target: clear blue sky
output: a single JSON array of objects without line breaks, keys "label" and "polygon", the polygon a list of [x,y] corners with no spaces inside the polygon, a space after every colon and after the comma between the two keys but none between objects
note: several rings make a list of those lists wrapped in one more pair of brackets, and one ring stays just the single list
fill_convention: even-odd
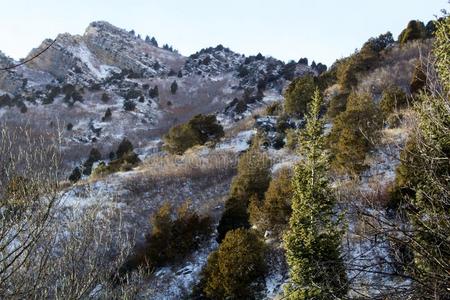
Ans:
[{"label": "clear blue sky", "polygon": [[23,57],[33,48],[37,46],[46,38],[54,38],[58,33],[67,32],[74,34],[82,34],[89,23],[95,20],[105,20],[117,26],[145,35],[155,36],[160,43],[170,43],[184,55],[191,54],[202,48],[222,44],[237,52],[249,55],[260,52],[286,61],[292,59],[297,60],[302,57],[330,64],[336,59],[351,53],[370,37],[390,30],[396,37],[411,19],[429,20],[440,14],[442,8],[449,9],[448,0],[258,0],[228,0],[224,1],[206,0],[166,0],[162,1],[150,0],[80,0],[74,1],[52,0],[2,0],[2,15],[0,19],[0,50],[15,59]]}]

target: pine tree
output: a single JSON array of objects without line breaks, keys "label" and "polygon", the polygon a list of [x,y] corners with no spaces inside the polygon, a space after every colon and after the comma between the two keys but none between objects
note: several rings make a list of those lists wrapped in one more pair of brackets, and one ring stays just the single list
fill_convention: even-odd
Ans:
[{"label": "pine tree", "polygon": [[158,43],[156,39],[154,38],[156,37],[152,37],[150,41],[153,46],[158,47]]},{"label": "pine tree", "polygon": [[285,102],[284,107],[286,113],[298,116],[302,116],[306,114],[308,102],[309,102],[314,92],[315,85],[314,76],[307,75],[302,77],[295,79],[288,87],[285,93]]},{"label": "pine tree", "polygon": [[178,85],[176,81],[173,81],[170,87],[171,92],[172,94],[176,94],[178,87]]},{"label": "pine tree", "polygon": [[450,241],[448,237],[450,230],[449,208],[450,190],[450,98],[450,41],[450,15],[437,23],[436,37],[433,47],[434,63],[427,66],[432,75],[435,70],[438,77],[432,77],[427,80],[426,92],[422,91],[417,97],[414,108],[417,113],[418,121],[401,156],[402,160],[397,170],[396,187],[397,199],[390,199],[401,203],[412,225],[405,235],[404,245],[413,250],[414,256],[414,263],[407,266],[407,274],[413,278],[415,283],[415,299],[447,299],[450,286],[449,264],[450,260]]},{"label": "pine tree", "polygon": [[211,299],[256,299],[255,294],[256,290],[254,284],[263,277],[266,267],[264,257],[265,245],[253,231],[240,228],[229,232],[227,234],[217,251],[212,252],[208,258],[208,262],[202,274],[204,285],[203,289],[206,295]]},{"label": "pine tree", "polygon": [[133,147],[132,143],[126,138],[124,138],[119,145],[117,149],[116,154],[117,158],[121,158],[128,153],[132,152],[134,148]]},{"label": "pine tree", "polygon": [[238,174],[234,177],[231,185],[229,197],[225,204],[225,210],[221,218],[217,229],[218,233],[217,240],[219,243],[223,239],[228,231],[242,227],[249,228],[248,215],[247,211],[249,203],[252,198],[259,202],[262,200],[270,182],[270,172],[271,162],[268,156],[260,150],[260,142],[258,137],[255,137],[250,149],[240,157],[238,164]]},{"label": "pine tree", "polygon": [[306,158],[296,166],[292,184],[293,184],[292,214],[289,224],[289,229],[284,237],[287,261],[290,268],[291,283],[287,287],[285,291],[289,299],[339,299],[347,294],[347,282],[345,270],[340,251],[342,232],[339,228],[342,218],[335,218],[333,211],[335,201],[329,186],[327,175],[329,165],[327,155],[325,151],[325,145],[323,133],[324,123],[319,117],[322,99],[317,89],[313,97],[306,127],[302,133],[301,142],[302,155]]},{"label": "pine tree", "polygon": [[250,223],[263,233],[267,230],[273,231],[279,233],[286,228],[291,214],[291,206],[292,184],[291,185],[292,177],[292,171],[288,168],[284,168],[279,171],[276,177],[272,179],[267,190],[263,201],[261,201],[256,197],[251,198],[248,210]]},{"label": "pine tree", "polygon": [[427,34],[425,26],[423,22],[416,20],[411,20],[408,24],[406,28],[401,32],[398,38],[399,43],[402,45],[410,41],[418,39],[422,39],[426,38]]},{"label": "pine tree", "polygon": [[334,168],[339,171],[357,176],[366,168],[365,161],[366,154],[372,149],[374,143],[379,137],[379,129],[382,128],[382,114],[380,108],[375,104],[370,95],[366,94],[358,94],[352,93],[348,98],[345,111],[339,114],[334,120],[333,127],[329,136],[329,141],[332,152],[334,156],[332,162]]}]

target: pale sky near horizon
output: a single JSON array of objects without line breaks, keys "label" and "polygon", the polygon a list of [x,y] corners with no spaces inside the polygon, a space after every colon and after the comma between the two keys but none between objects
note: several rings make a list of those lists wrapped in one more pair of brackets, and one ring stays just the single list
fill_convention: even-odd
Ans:
[{"label": "pale sky near horizon", "polygon": [[119,27],[129,30],[133,29],[143,36],[147,35],[155,36],[160,44],[169,43],[183,55],[189,55],[203,48],[222,44],[236,52],[253,55],[259,52],[287,61],[291,59],[297,60],[302,57],[329,65],[338,58],[349,55],[370,37],[391,31],[395,38],[411,19],[418,19],[425,22],[441,15],[440,10],[449,8],[448,0],[382,0],[372,1],[350,0],[323,0],[319,1],[293,0],[230,0],[226,1],[202,0],[181,1],[169,0],[160,1],[152,0],[84,0],[72,1],[50,0],[1,0],[3,11],[0,21],[0,51],[16,59],[25,57],[31,49],[38,46],[46,38],[54,38],[59,33],[82,34],[90,22],[98,20],[105,20]]}]

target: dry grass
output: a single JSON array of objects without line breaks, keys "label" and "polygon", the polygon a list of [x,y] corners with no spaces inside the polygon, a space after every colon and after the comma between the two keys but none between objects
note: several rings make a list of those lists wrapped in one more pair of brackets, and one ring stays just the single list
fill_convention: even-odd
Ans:
[{"label": "dry grass", "polygon": [[358,91],[363,92],[370,93],[377,97],[380,96],[385,88],[393,84],[403,88],[405,91],[409,92],[409,87],[415,67],[421,56],[429,54],[430,48],[430,41],[413,41],[401,47],[397,46],[385,50],[382,54],[381,66],[369,73],[359,80]]},{"label": "dry grass", "polygon": [[264,106],[256,108],[255,108],[250,116],[248,116],[243,119],[233,123],[233,126],[225,129],[225,138],[233,138],[239,133],[243,131],[249,130],[253,128],[255,122],[255,118],[259,116],[263,116],[267,114],[266,111],[266,107],[268,106]]},{"label": "dry grass", "polygon": [[136,170],[134,175],[126,182],[126,189],[137,195],[145,193],[151,188],[181,184],[189,182],[205,181],[212,185],[223,180],[228,179],[234,175],[236,168],[238,159],[237,154],[226,151],[212,151],[206,155],[201,155],[201,151],[190,151],[181,156],[175,155],[159,155],[151,157],[143,162],[143,164]]}]

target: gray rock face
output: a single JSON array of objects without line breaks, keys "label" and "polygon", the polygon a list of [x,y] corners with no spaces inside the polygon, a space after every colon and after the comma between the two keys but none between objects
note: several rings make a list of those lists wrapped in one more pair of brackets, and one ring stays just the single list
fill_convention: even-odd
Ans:
[{"label": "gray rock face", "polygon": [[[17,70],[13,69],[10,70],[0,71],[0,89],[1,93],[9,93],[14,94],[19,92],[26,82],[24,82],[24,78],[17,73]],[[0,51],[0,68],[5,68],[13,65],[17,63],[12,59],[8,57]]]},{"label": "gray rock face", "polygon": [[[221,113],[224,123],[232,122],[250,114],[253,110],[271,101],[279,100],[283,89],[293,77],[311,71],[308,66],[291,63],[287,64],[274,58],[261,55],[246,57],[220,45],[204,49],[188,57],[182,56],[168,46],[161,48],[149,39],[144,40],[132,33],[102,21],[90,23],[83,35],[60,34],[50,48],[25,65],[7,72],[0,72],[0,95],[8,93],[0,110],[1,121],[17,126],[26,119],[29,125],[44,133],[56,124],[71,125],[63,134],[68,151],[82,147],[88,148],[96,144],[108,149],[125,136],[137,143],[144,150],[152,140],[157,140],[174,125],[185,122],[197,114]],[[26,58],[31,58],[48,47],[53,40],[47,39]],[[0,53],[0,66],[14,64],[12,60]],[[78,159],[79,150],[67,154],[69,162]],[[174,93],[171,88],[174,81],[179,88]],[[24,118],[19,117],[18,110],[25,114]],[[104,118],[107,110],[111,113],[110,117]]]},{"label": "gray rock face", "polygon": [[[66,34],[68,33],[58,35],[55,44],[42,54],[28,64],[29,68],[48,72],[59,80],[77,84],[90,84],[100,82],[114,72],[119,72],[123,69],[131,71],[140,77],[150,77],[161,76],[168,73],[170,69],[178,68],[184,64],[185,58],[176,53],[161,49],[147,43],[127,31],[118,28],[106,22],[93,22],[88,27],[83,36]],[[45,40],[39,47],[31,51],[28,58],[33,56],[47,47],[52,40]]]},{"label": "gray rock face", "polygon": [[122,69],[128,69],[145,77],[158,76],[168,73],[172,69],[178,69],[184,64],[185,58],[178,54],[154,46],[126,31],[118,28],[106,22],[94,22],[89,25],[84,35],[83,39],[89,49],[97,58],[101,63],[118,67]]}]

